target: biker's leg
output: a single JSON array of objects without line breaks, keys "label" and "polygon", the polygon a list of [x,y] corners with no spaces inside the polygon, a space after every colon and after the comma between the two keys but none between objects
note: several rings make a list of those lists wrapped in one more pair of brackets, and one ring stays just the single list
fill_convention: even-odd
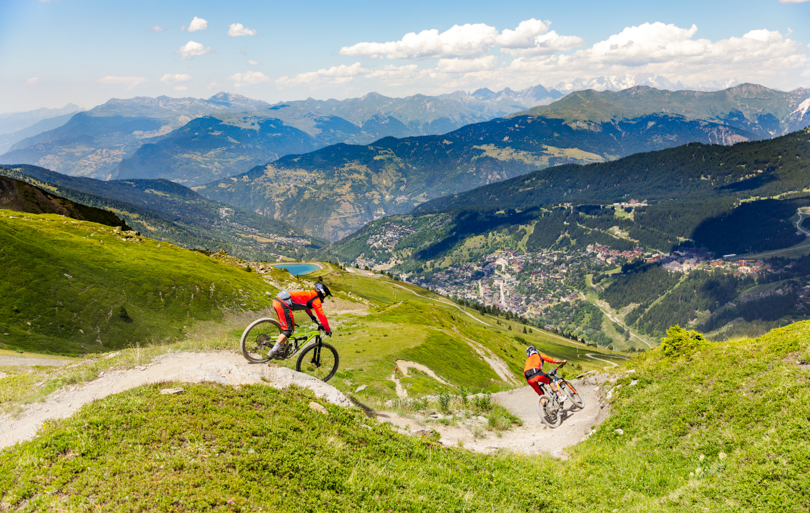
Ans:
[{"label": "biker's leg", "polygon": [[273,306],[277,314],[281,328],[281,332],[275,344],[270,352],[270,357],[275,357],[282,348],[284,344],[291,335],[294,328],[294,320],[292,312],[288,306],[276,300],[273,301]]},{"label": "biker's leg", "polygon": [[274,356],[281,350],[288,339],[291,333],[288,329],[280,333],[276,343],[271,350],[271,355]]},{"label": "biker's leg", "polygon": [[540,400],[542,405],[545,406],[547,399],[543,397],[544,393],[542,389],[539,385],[541,376],[536,376],[528,380],[528,384],[532,387],[537,394],[541,396]]}]

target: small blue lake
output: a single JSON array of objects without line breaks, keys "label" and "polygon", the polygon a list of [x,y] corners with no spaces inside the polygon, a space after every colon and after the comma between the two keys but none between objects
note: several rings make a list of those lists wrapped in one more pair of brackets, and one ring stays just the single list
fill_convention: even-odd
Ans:
[{"label": "small blue lake", "polygon": [[307,274],[319,269],[320,267],[314,264],[298,263],[291,263],[289,264],[273,264],[275,267],[289,271],[293,275],[302,275]]}]

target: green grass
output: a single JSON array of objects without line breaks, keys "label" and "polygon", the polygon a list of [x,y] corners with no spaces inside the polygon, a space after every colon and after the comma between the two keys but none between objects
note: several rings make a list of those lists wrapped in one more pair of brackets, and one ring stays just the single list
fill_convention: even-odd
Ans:
[{"label": "green grass", "polygon": [[262,308],[268,305],[276,290],[255,274],[223,264],[200,253],[130,234],[122,234],[107,226],[69,219],[56,215],[33,215],[0,210],[0,298],[0,347],[66,354],[77,354],[111,350],[132,345],[180,338],[195,322],[221,319],[224,311]]},{"label": "green grass", "polygon": [[396,434],[389,427],[368,419],[360,412],[327,405],[328,417],[306,406],[315,397],[299,388],[283,392],[264,386],[247,386],[239,389],[213,384],[185,386],[187,392],[174,396],[159,395],[159,389],[176,385],[167,383],[140,388],[85,406],[69,420],[49,424],[38,439],[0,452],[0,507],[24,511],[49,509],[114,511],[118,510],[339,511],[452,511],[471,510],[525,511],[546,503],[531,464],[511,457],[488,457],[440,447],[431,441]]},{"label": "green grass", "polygon": [[[694,339],[675,345],[666,342],[616,370],[611,388],[612,415],[585,441],[572,448],[566,461],[506,454],[480,455],[401,435],[365,417],[362,412],[328,405],[329,417],[308,409],[311,393],[297,389],[281,391],[261,386],[183,385],[187,391],[177,396],[159,395],[159,389],[178,385],[170,382],[139,388],[85,405],[70,419],[48,423],[37,439],[0,451],[0,508],[18,510],[209,510],[224,508],[247,511],[381,511],[616,511],[806,511],[810,503],[810,447],[806,434],[810,410],[810,369],[805,362],[810,361],[810,323],[804,321],[757,338],[717,344]],[[469,408],[488,413],[489,428],[502,429],[510,419],[484,407],[486,396],[468,397]]]},{"label": "green grass", "polygon": [[[317,400],[310,392],[294,388],[282,392],[265,386],[228,387],[216,384],[184,385],[186,392],[175,396],[160,395],[158,390],[179,384],[165,383],[139,388],[85,405],[70,419],[48,423],[36,439],[0,451],[0,508],[18,511],[51,510],[96,510],[385,511],[506,511],[593,512],[704,511],[806,511],[810,503],[810,446],[806,435],[810,409],[810,370],[804,362],[810,361],[810,323],[804,321],[757,338],[715,344],[694,339],[678,348],[668,343],[647,352],[613,374],[611,415],[588,439],[570,449],[567,461],[500,453],[485,455],[441,447],[431,441],[402,435],[356,411],[327,405],[328,417],[307,408],[308,401]],[[488,423],[493,430],[510,421],[489,412]],[[467,399],[470,408],[483,412],[484,396]]]}]

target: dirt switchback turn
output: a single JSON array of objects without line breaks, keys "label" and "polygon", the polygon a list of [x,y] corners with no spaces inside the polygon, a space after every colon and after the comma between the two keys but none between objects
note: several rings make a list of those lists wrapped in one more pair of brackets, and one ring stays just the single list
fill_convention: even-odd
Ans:
[{"label": "dirt switchback turn", "polygon": [[[586,406],[581,410],[572,410],[568,400],[561,425],[555,429],[547,428],[541,421],[536,408],[537,394],[528,386],[515,390],[493,394],[493,400],[508,409],[523,420],[523,425],[503,432],[499,438],[493,431],[485,431],[486,423],[484,418],[465,421],[456,421],[456,425],[445,425],[435,420],[407,418],[392,412],[379,412],[378,420],[391,423],[404,431],[413,432],[425,429],[431,429],[441,434],[441,442],[445,445],[461,445],[466,449],[478,452],[491,452],[502,449],[524,454],[534,454],[545,453],[562,458],[566,457],[565,448],[575,444],[587,437],[592,428],[597,426],[609,415],[609,407],[601,397],[598,390],[599,385],[605,378],[601,374],[580,380],[571,381],[584,400]],[[486,434],[486,438],[475,437],[474,432]]]},{"label": "dirt switchback turn", "polygon": [[190,383],[215,382],[232,385],[261,384],[284,388],[292,384],[311,389],[319,397],[338,406],[349,407],[353,404],[339,391],[330,385],[310,376],[286,368],[261,364],[251,364],[239,353],[224,351],[201,353],[178,353],[165,355],[148,364],[131,369],[110,371],[91,381],[75,388],[71,387],[53,393],[43,402],[28,405],[19,416],[0,416],[0,449],[33,438],[45,420],[67,418],[83,405],[98,399],[143,385],[169,381]]}]

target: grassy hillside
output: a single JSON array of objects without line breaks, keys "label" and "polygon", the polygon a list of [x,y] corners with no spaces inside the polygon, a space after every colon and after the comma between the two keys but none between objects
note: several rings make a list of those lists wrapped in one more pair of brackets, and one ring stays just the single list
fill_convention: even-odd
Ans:
[{"label": "grassy hillside", "polygon": [[0,174],[26,182],[79,203],[115,212],[135,229],[151,238],[168,241],[189,248],[217,250],[222,249],[229,253],[256,260],[269,260],[281,255],[305,258],[313,249],[321,246],[322,242],[307,235],[303,231],[289,224],[264,216],[205,199],[186,187],[166,180],[114,180],[106,181],[65,175],[34,166],[20,165],[12,168],[0,166]]},{"label": "grassy hillside", "polygon": [[675,329],[667,343],[615,371],[607,391],[613,413],[592,435],[569,450],[570,458],[562,462],[545,456],[527,457],[505,453],[482,455],[399,434],[358,412],[327,405],[328,416],[308,408],[312,394],[296,389],[281,392],[261,385],[232,388],[214,384],[186,385],[183,395],[160,395],[159,390],[174,384],[148,386],[94,402],[69,419],[48,424],[38,438],[2,451],[0,460],[0,504],[9,509],[69,509],[86,510],[153,509],[275,511],[547,511],[551,512],[746,511],[806,511],[810,505],[810,465],[806,427],[810,411],[810,325],[801,322],[758,339],[709,344]]},{"label": "grassy hillside", "polygon": [[74,220],[57,215],[36,215],[0,210],[0,347],[60,353],[79,353],[96,352],[180,337],[187,328],[197,321],[221,318],[224,311],[238,309],[256,309],[268,305],[274,289],[255,274],[226,265],[202,254],[98,224]]},{"label": "grassy hillside", "polygon": [[61,215],[75,219],[103,224],[114,227],[118,226],[126,231],[130,228],[114,214],[109,211],[80,204],[49,193],[39,188],[22,181],[0,176],[0,209],[39,214],[49,213]]}]

